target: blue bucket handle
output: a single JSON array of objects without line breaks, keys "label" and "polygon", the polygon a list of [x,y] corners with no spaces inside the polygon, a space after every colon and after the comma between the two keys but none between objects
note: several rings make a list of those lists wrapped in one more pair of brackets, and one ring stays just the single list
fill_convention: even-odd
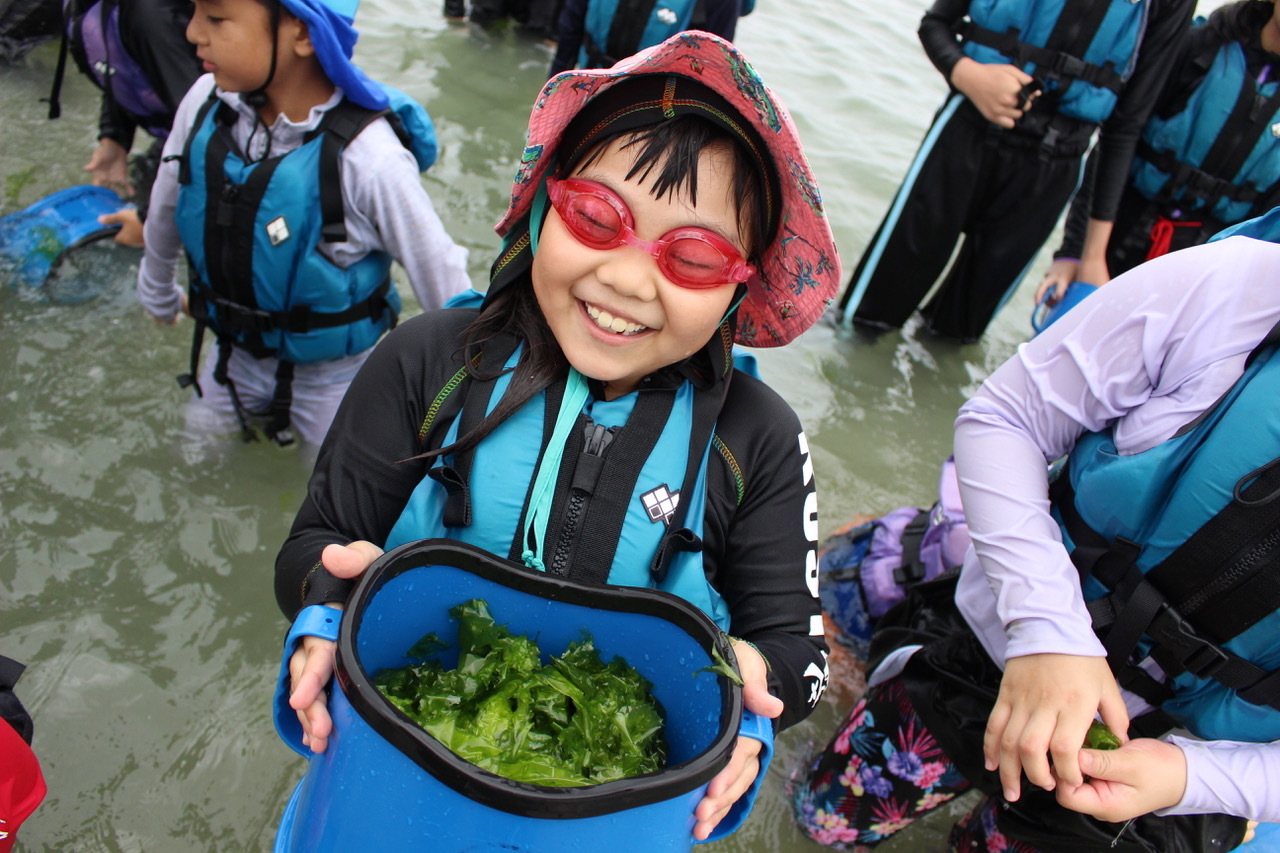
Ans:
[{"label": "blue bucket handle", "polygon": [[289,662],[298,644],[304,636],[314,636],[337,642],[342,614],[342,610],[324,605],[311,605],[299,612],[285,640],[280,672],[274,699],[274,720],[277,733],[285,744],[304,757],[310,759],[313,754],[303,742],[303,730],[296,711],[289,705],[291,682]]},{"label": "blue bucket handle", "polygon": [[774,752],[774,733],[772,720],[753,713],[744,707],[738,735],[752,738],[761,742],[761,751],[758,756],[760,767],[757,775],[749,788],[735,803],[705,841],[696,843],[707,843],[723,839],[737,830],[748,817],[762,786]]},{"label": "blue bucket handle", "polygon": [[1034,307],[1031,316],[1031,323],[1034,333],[1038,334],[1048,327],[1050,323],[1048,316],[1051,309],[1047,309],[1047,304],[1049,299],[1053,293],[1053,289],[1048,289]]},{"label": "blue bucket handle", "polygon": [[1068,286],[1060,300],[1054,306],[1047,306],[1048,301],[1054,289],[1047,290],[1033,309],[1031,317],[1031,324],[1035,334],[1039,334],[1077,304],[1097,289],[1096,285],[1081,281],[1073,281]]}]

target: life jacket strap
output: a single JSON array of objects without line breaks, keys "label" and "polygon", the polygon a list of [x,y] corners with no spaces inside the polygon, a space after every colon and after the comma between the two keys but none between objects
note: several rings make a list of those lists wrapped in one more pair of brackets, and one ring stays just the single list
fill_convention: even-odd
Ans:
[{"label": "life jacket strap", "polygon": [[967,19],[961,21],[954,29],[963,40],[989,47],[1012,59],[1014,64],[1021,66],[1030,63],[1035,64],[1037,74],[1047,81],[1054,80],[1066,85],[1076,80],[1119,93],[1124,86],[1125,80],[1109,63],[1102,66],[1089,63],[1063,51],[1031,44],[1020,40],[1020,31],[1015,28],[1000,32],[984,28]]},{"label": "life jacket strap", "polygon": [[1234,184],[1230,180],[1218,177],[1203,169],[1181,161],[1170,151],[1161,151],[1154,148],[1146,141],[1139,141],[1135,156],[1150,163],[1160,171],[1169,174],[1170,178],[1155,200],[1167,203],[1175,203],[1174,192],[1181,190],[1175,201],[1190,208],[1190,202],[1199,201],[1207,208],[1211,208],[1223,199],[1239,202],[1252,203],[1260,197],[1259,191],[1251,186]]}]

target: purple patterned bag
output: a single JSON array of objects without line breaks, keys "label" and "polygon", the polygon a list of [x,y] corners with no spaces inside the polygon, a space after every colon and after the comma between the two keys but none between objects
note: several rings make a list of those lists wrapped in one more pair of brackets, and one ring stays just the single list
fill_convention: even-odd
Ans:
[{"label": "purple patterned bag", "polygon": [[829,538],[820,556],[820,595],[824,609],[860,651],[870,639],[873,622],[905,597],[907,587],[933,578],[961,564],[970,541],[961,505],[953,459],[949,457],[943,464],[939,480],[938,501],[928,510],[912,506],[900,507],[880,517]]}]

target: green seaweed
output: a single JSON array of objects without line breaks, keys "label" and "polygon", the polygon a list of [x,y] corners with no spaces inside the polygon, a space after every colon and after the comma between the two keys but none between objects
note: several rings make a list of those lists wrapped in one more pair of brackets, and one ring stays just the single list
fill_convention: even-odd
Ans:
[{"label": "green seaweed", "polygon": [[[584,786],[655,772],[665,766],[666,744],[662,737],[662,711],[649,682],[620,657],[604,663],[588,632],[544,666],[536,643],[524,636],[514,635],[495,622],[484,599],[474,599],[453,607],[449,613],[458,623],[458,660],[456,668],[447,670],[435,659],[378,673],[374,683],[389,701],[453,752],[485,770],[516,781],[549,786]],[[411,649],[411,658],[437,653],[443,645],[435,634],[427,634]]]},{"label": "green seaweed", "polygon": [[1104,750],[1112,750],[1120,748],[1121,744],[1120,740],[1106,724],[1098,720],[1094,720],[1087,731],[1084,743],[1085,748]]}]

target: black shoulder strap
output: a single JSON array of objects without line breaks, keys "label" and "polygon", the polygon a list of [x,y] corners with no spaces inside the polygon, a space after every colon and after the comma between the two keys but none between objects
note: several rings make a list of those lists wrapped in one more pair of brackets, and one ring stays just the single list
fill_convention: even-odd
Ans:
[{"label": "black shoulder strap", "polygon": [[[390,110],[369,110],[345,98],[325,113],[318,127],[307,138],[323,133],[322,147],[319,161],[320,199],[322,218],[322,241],[331,243],[345,242],[347,238],[342,191],[340,162],[343,149],[371,123],[378,118],[390,114]],[[404,143],[403,128],[398,134]]]},{"label": "black shoulder strap", "polygon": [[618,0],[614,16],[611,24],[605,51],[609,56],[619,58],[630,56],[638,51],[641,38],[656,5],[656,0]]},{"label": "black shoulder strap", "polygon": [[190,160],[190,151],[195,137],[206,121],[210,111],[220,104],[215,89],[211,89],[209,96],[199,109],[185,141],[182,154],[180,159],[178,180],[180,184],[186,185],[191,183]]},{"label": "black shoulder strap", "polygon": [[[427,412],[430,423],[425,419],[419,434],[421,440],[426,441],[438,433],[448,421],[450,414],[460,414],[457,436],[467,436],[486,416],[494,388],[504,366],[519,344],[513,336],[504,335],[489,342],[475,360],[458,371],[433,402],[434,412]],[[472,523],[472,508],[469,490],[469,478],[474,459],[474,448],[454,453],[452,464],[435,466],[428,469],[428,474],[446,489],[446,502],[443,520],[447,527],[465,527]]]}]

